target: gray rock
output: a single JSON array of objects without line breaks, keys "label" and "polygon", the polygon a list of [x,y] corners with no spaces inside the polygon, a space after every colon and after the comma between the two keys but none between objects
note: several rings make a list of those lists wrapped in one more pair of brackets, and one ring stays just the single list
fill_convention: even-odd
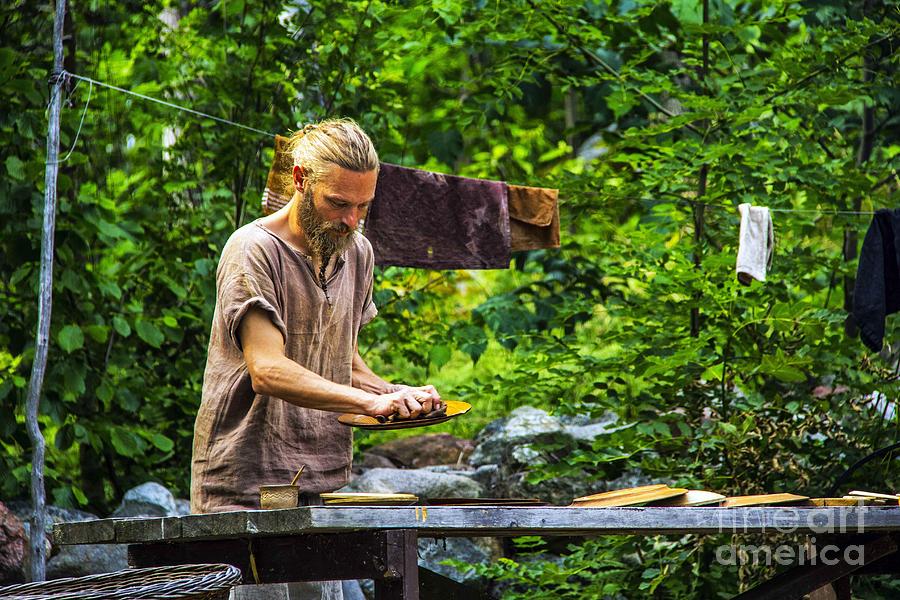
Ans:
[{"label": "gray rock", "polygon": [[358,580],[343,580],[342,583],[343,600],[366,600],[366,597]]},{"label": "gray rock", "polygon": [[469,460],[470,464],[477,467],[489,464],[502,464],[515,447],[555,437],[564,433],[564,429],[559,419],[550,415],[546,411],[528,406],[523,406],[512,411],[506,420],[489,424],[476,439],[477,445]]},{"label": "gray rock", "polygon": [[438,497],[480,497],[482,493],[481,486],[471,479],[460,475],[436,472],[426,469],[394,469],[376,468],[365,472],[338,491],[349,492],[395,493],[413,493],[421,498]]},{"label": "gray rock", "polygon": [[594,441],[599,436],[613,432],[617,429],[615,426],[618,421],[618,416],[614,413],[608,412],[598,419],[592,421],[571,423],[563,426],[565,433],[576,440],[589,443]]},{"label": "gray rock", "polygon": [[127,546],[118,544],[98,544],[94,545],[84,545],[62,546],[59,553],[47,562],[47,579],[54,579],[66,577],[78,577],[93,574],[106,573],[121,570],[127,568]]},{"label": "gray rock", "polygon": [[460,561],[470,564],[482,564],[496,561],[502,554],[499,542],[492,538],[446,538],[442,539],[419,539],[418,546],[419,566],[430,570],[461,583],[470,585],[481,583],[480,579],[475,573],[473,569],[464,569],[460,570],[452,566],[441,564],[445,560],[451,559]]},{"label": "gray rock", "polygon": [[174,516],[178,513],[174,496],[166,487],[154,482],[146,482],[126,492],[119,507],[113,512],[112,517],[151,516],[160,517],[167,516]]},{"label": "gray rock", "polygon": [[[127,568],[127,545],[118,545],[98,544],[90,545],[58,546],[58,552],[48,560],[46,568],[47,579],[53,579],[111,572]],[[84,511],[53,506],[47,506],[48,521],[47,530],[51,534],[53,524],[64,522],[78,522],[98,519],[98,516]],[[16,502],[14,511],[25,515],[25,519],[30,518],[31,506],[26,502]],[[26,520],[25,527],[29,527]]]},{"label": "gray rock", "polygon": [[185,499],[175,499],[175,516],[185,516],[191,514],[190,501]]}]

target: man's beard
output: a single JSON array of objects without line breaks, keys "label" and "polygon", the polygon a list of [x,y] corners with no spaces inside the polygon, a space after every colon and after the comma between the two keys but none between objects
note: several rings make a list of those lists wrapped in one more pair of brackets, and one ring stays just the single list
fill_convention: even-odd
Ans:
[{"label": "man's beard", "polygon": [[[298,220],[308,243],[309,249],[313,256],[328,259],[333,256],[341,254],[353,242],[354,234],[344,222],[332,223],[324,219],[315,208],[311,185],[304,192],[298,212]],[[347,235],[337,235],[343,232],[351,232]]]}]

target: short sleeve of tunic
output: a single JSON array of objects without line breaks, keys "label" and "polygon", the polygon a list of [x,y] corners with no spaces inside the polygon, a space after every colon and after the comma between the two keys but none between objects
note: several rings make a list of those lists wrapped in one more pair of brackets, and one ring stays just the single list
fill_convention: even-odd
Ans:
[{"label": "short sleeve of tunic", "polygon": [[232,240],[224,249],[217,273],[217,304],[220,309],[229,340],[238,350],[242,350],[238,333],[241,321],[251,307],[256,307],[265,310],[285,340],[287,336],[285,323],[281,317],[282,309],[274,283],[276,276],[262,246],[245,237]]}]

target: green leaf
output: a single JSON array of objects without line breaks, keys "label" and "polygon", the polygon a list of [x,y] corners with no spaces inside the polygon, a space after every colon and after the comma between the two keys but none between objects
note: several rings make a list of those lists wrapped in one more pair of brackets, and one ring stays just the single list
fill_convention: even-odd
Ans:
[{"label": "green leaf", "polygon": [[80,327],[76,325],[67,325],[58,333],[57,340],[60,346],[67,354],[83,347],[84,343],[84,338],[83,333]]},{"label": "green leaf", "polygon": [[5,162],[7,173],[14,179],[21,181],[25,179],[24,163],[17,156],[11,155],[7,157]]},{"label": "green leaf", "polygon": [[438,369],[439,369],[450,360],[452,353],[451,348],[445,345],[437,345],[432,347],[429,353],[430,362]]},{"label": "green leaf", "polygon": [[150,439],[151,442],[155,447],[164,452],[170,452],[174,447],[174,443],[171,439],[164,435],[159,433],[155,432],[151,434]]},{"label": "green leaf", "polygon": [[125,318],[119,315],[115,315],[112,320],[113,326],[118,334],[124,337],[129,337],[131,334],[131,328]]},{"label": "green leaf", "polygon": [[56,433],[54,437],[54,446],[59,450],[64,451],[71,447],[75,440],[74,429],[71,424],[65,424]]},{"label": "green leaf", "polygon": [[117,427],[113,427],[110,431],[110,440],[114,448],[118,454],[127,457],[132,457],[138,454],[144,445],[140,438],[135,434],[123,428]]},{"label": "green leaf", "polygon": [[88,505],[89,501],[84,493],[81,488],[73,484],[72,483],[71,490],[73,495],[80,505],[84,506]]},{"label": "green leaf", "polygon": [[135,322],[135,329],[139,337],[154,348],[159,348],[165,339],[163,334],[159,328],[154,324],[148,321],[140,319]]},{"label": "green leaf", "polygon": [[107,326],[99,325],[91,325],[84,327],[84,332],[88,334],[88,336],[96,342],[103,343],[107,341],[109,332],[109,328]]}]

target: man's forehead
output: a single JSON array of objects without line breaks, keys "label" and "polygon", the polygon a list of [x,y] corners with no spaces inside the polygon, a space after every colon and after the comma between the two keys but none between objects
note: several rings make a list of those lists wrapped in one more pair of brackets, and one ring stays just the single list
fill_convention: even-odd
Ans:
[{"label": "man's forehead", "polygon": [[324,197],[333,200],[340,200],[350,202],[371,201],[374,196],[375,185],[377,181],[377,170],[359,172],[346,169],[332,163],[318,182]]}]

